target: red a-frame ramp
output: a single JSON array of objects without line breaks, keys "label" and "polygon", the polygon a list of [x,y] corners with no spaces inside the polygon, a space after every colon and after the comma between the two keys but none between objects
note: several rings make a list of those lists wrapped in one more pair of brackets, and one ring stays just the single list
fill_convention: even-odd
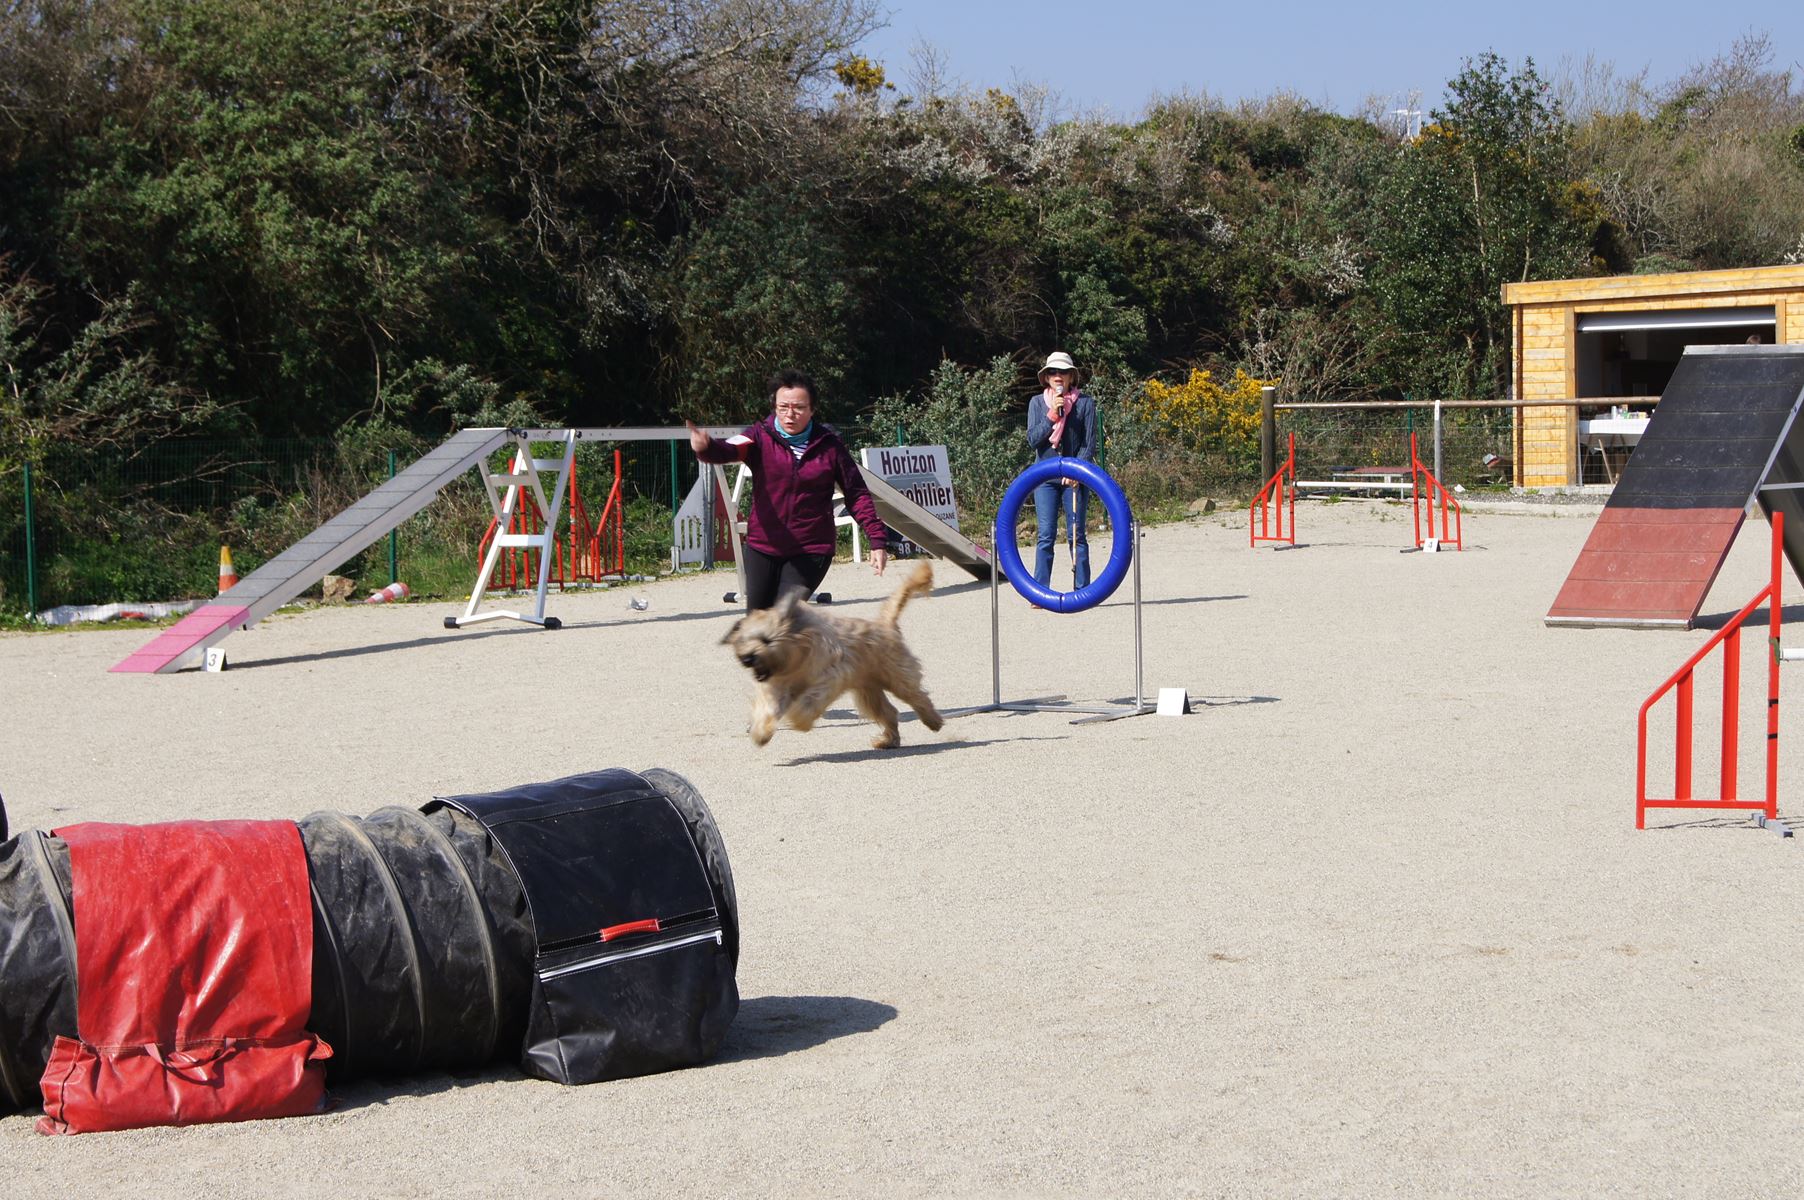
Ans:
[{"label": "red a-frame ramp", "polygon": [[1804,396],[1804,346],[1689,346],[1608,502],[1544,621],[1551,625],[1691,628],[1752,501],[1785,511],[1785,554],[1804,579],[1804,518],[1799,491],[1804,488],[1804,430],[1797,419]]}]

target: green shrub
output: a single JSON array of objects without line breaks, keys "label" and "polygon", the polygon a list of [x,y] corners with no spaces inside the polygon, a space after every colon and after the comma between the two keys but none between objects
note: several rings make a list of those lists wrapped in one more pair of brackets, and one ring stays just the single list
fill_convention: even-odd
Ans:
[{"label": "green shrub", "polygon": [[629,500],[624,509],[625,564],[627,573],[652,575],[668,569],[673,541],[672,515],[666,506],[643,496]]},{"label": "green shrub", "polygon": [[878,441],[889,430],[910,445],[946,444],[962,525],[969,517],[979,527],[988,523],[1008,485],[1031,458],[1025,435],[1026,403],[1031,390],[1022,384],[1022,373],[1012,359],[999,355],[985,368],[965,368],[945,359],[934,370],[923,395],[898,394],[882,398],[872,406],[870,422]]}]

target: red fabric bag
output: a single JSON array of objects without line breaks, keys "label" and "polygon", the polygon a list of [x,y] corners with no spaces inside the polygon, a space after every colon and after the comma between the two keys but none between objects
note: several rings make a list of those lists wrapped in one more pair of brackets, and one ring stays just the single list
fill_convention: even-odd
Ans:
[{"label": "red fabric bag", "polygon": [[78,1039],[58,1037],[41,1083],[45,1108],[38,1132],[58,1134],[308,1114],[323,1108],[326,1044],[304,1029],[311,1007],[312,920],[307,863],[297,827],[290,822],[225,821],[137,826],[86,824],[56,831],[69,847],[76,937]]}]

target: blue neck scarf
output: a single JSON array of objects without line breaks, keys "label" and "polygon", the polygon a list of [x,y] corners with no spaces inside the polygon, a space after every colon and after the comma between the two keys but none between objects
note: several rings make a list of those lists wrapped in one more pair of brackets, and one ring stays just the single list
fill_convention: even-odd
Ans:
[{"label": "blue neck scarf", "polygon": [[812,419],[799,433],[792,435],[786,432],[779,421],[774,416],[772,424],[775,435],[793,452],[799,456],[809,443],[813,433],[814,423]]}]

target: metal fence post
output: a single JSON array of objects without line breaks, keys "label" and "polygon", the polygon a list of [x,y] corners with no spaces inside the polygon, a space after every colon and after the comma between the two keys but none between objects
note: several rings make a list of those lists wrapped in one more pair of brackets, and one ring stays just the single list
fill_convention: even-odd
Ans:
[{"label": "metal fence post", "polygon": [[1442,411],[1441,402],[1438,397],[1434,402],[1432,435],[1433,441],[1433,452],[1434,474],[1437,480],[1444,480],[1443,465],[1442,426]]},{"label": "metal fence post", "polygon": [[[398,581],[398,527],[391,531],[389,541],[389,581],[391,585]],[[391,449],[388,453],[388,476],[391,481],[396,477],[397,460],[395,451]]]},{"label": "metal fence post", "polygon": [[23,462],[24,521],[28,620],[35,622],[37,618],[38,604],[35,552],[32,470],[29,460]]},{"label": "metal fence post", "polygon": [[1261,482],[1269,480],[1275,472],[1275,386],[1261,385],[1261,428],[1260,432]]},{"label": "metal fence post", "polygon": [[[701,533],[703,540],[706,570],[712,571],[716,567],[715,549],[716,521],[715,504],[718,493],[718,487],[705,487],[702,494]],[[698,466],[698,483],[710,473],[705,466]]]}]

